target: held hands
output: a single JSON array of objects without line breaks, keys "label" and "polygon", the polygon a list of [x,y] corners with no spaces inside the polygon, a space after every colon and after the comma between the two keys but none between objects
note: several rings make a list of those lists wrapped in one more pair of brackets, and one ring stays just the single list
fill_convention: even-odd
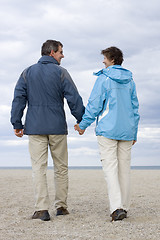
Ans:
[{"label": "held hands", "polygon": [[74,125],[75,132],[76,131],[80,132],[79,133],[79,135],[83,135],[85,131],[86,130],[82,130],[79,126],[79,124],[78,124]]},{"label": "held hands", "polygon": [[22,137],[23,135],[23,129],[14,129],[14,132],[17,137]]}]

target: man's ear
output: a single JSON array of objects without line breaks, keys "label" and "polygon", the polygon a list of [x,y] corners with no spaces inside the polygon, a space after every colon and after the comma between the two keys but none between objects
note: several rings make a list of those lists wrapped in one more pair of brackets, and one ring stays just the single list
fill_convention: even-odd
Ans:
[{"label": "man's ear", "polygon": [[54,51],[53,49],[52,49],[49,56],[55,57],[54,56],[55,52]]}]

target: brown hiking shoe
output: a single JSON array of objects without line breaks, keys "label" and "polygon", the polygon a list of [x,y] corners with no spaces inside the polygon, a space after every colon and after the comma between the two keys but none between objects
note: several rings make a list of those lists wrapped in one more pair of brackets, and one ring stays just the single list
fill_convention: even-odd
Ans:
[{"label": "brown hiking shoe", "polygon": [[44,221],[49,221],[50,220],[50,216],[47,210],[43,210],[39,211],[35,211],[32,217],[32,219],[40,219]]},{"label": "brown hiking shoe", "polygon": [[62,207],[61,207],[57,209],[56,216],[62,215],[66,215],[69,214],[68,210]]},{"label": "brown hiking shoe", "polygon": [[111,222],[112,221],[114,221],[123,220],[125,217],[126,219],[126,212],[122,209],[118,209],[116,210],[110,215],[112,218]]}]

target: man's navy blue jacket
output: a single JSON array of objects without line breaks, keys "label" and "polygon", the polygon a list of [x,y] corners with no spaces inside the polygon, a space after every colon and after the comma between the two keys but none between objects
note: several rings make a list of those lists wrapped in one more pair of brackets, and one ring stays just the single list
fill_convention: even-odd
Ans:
[{"label": "man's navy blue jacket", "polygon": [[[14,98],[12,103],[11,118],[11,122],[15,130],[16,129],[24,129],[24,134],[31,135],[67,135],[67,126],[65,114],[64,109],[64,98],[66,98],[68,104],[71,112],[73,116],[77,119],[77,123],[81,121],[84,110],[82,99],[75,85],[66,69],[62,68],[59,64],[53,57],[49,56],[42,56],[38,62],[38,63],[31,66],[24,71],[21,75],[16,85],[14,93]],[[23,112],[26,106],[28,105],[26,117],[24,127],[22,124],[22,120]]]}]

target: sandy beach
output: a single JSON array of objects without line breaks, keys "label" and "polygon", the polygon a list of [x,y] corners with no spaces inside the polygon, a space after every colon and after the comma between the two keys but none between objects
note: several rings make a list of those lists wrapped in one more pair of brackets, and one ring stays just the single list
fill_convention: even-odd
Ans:
[{"label": "sandy beach", "polygon": [[55,216],[54,203],[54,189],[53,170],[48,170],[48,181],[51,205],[49,210],[51,217],[51,221],[45,222],[38,220],[32,220],[31,217],[34,211],[34,199],[32,181],[32,171],[21,169],[16,170],[0,169],[0,187],[1,191],[0,198],[0,240],[43,240],[41,239],[49,240],[93,240],[91,239],[100,240],[149,240],[160,239],[160,170],[131,170],[132,188],[132,195],[131,208],[128,214],[128,218],[122,221],[110,222],[107,192],[107,189],[102,170],[69,170],[69,185],[68,208],[70,214],[66,216]]}]

